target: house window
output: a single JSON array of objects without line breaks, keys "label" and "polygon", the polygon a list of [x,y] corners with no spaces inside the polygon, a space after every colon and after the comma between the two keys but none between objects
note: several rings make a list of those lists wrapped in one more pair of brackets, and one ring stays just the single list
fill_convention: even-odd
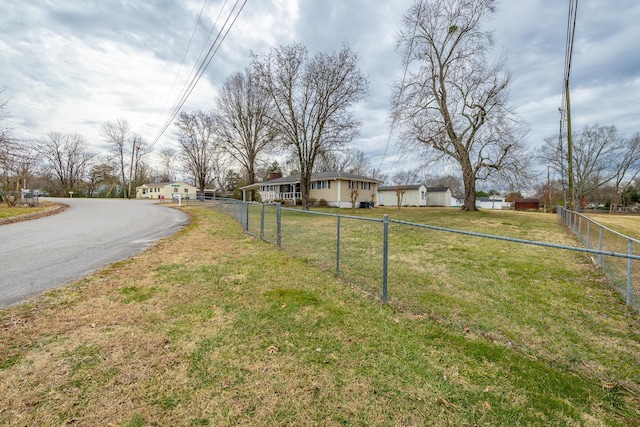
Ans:
[{"label": "house window", "polygon": [[188,193],[188,188],[185,188],[184,191],[186,193]]},{"label": "house window", "polygon": [[365,190],[370,190],[371,188],[371,183],[369,182],[362,182],[362,189]]},{"label": "house window", "polygon": [[351,189],[357,189],[357,181],[349,181],[349,183],[348,188]]},{"label": "house window", "polygon": [[330,189],[330,181],[326,180],[328,181],[315,181],[311,183],[311,189]]},{"label": "house window", "polygon": [[173,192],[176,193],[179,191],[178,188],[173,188]]}]

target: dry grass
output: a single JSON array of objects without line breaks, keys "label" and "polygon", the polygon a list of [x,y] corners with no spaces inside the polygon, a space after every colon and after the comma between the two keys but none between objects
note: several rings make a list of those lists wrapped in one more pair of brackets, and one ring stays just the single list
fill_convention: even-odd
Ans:
[{"label": "dry grass", "polygon": [[[0,311],[0,424],[13,425],[431,425],[625,425],[639,420],[640,405],[632,390],[638,383],[621,384],[616,377],[605,384],[589,370],[577,371],[548,359],[544,353],[538,358],[484,334],[461,330],[455,325],[381,305],[303,261],[244,235],[229,217],[187,207],[195,222],[186,230],[126,262],[117,263],[87,279],[46,294],[29,303]],[[637,317],[626,317],[635,324],[624,324],[625,313],[614,308],[606,310],[612,341],[617,346],[638,346]],[[594,294],[594,305],[611,302],[610,295]],[[581,334],[566,337],[581,346],[586,340]],[[453,273],[440,269],[445,284]],[[480,298],[468,288],[470,299]],[[560,324],[554,333],[566,333]]]},{"label": "dry grass", "polygon": [[601,214],[588,214],[588,216],[597,222],[605,226],[618,232],[637,239],[640,239],[640,216],[634,215],[623,215]]}]

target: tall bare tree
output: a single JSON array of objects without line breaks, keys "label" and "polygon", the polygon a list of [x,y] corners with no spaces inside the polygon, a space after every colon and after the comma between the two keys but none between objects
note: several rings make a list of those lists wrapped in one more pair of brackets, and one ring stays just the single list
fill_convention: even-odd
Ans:
[{"label": "tall bare tree", "polygon": [[315,171],[321,172],[326,171],[338,171],[350,173],[358,175],[367,175],[370,168],[370,163],[364,152],[360,150],[352,148],[347,148],[342,150],[325,153],[321,153],[315,165]]},{"label": "tall bare tree", "polygon": [[[246,69],[244,73],[237,73],[230,76],[224,83],[220,94],[216,99],[216,107],[212,113],[216,127],[217,136],[220,140],[221,148],[240,164],[249,184],[254,184],[256,180],[256,167],[259,156],[267,151],[274,140],[274,131],[269,126],[270,111],[273,105],[271,97],[261,89],[254,75],[250,69]],[[255,199],[253,193],[251,199]]]},{"label": "tall bare tree", "polygon": [[633,183],[640,173],[640,133],[636,133],[631,138],[626,139],[621,151],[621,155],[616,166],[616,173],[613,181],[613,185],[615,194],[610,207],[612,213],[619,205],[623,203],[623,196],[629,189],[633,188]]},{"label": "tall bare tree", "polygon": [[159,171],[159,180],[166,182],[174,182],[177,178],[176,161],[178,154],[174,148],[170,147],[164,147],[158,152],[161,162],[161,168]]},{"label": "tall bare tree", "polygon": [[[623,191],[630,185],[640,172],[640,134],[628,139],[619,133],[615,126],[603,126],[596,124],[586,126],[578,133],[573,135],[573,151],[572,149],[575,199],[580,201],[587,197],[594,195],[596,191],[608,185],[612,185],[613,195],[613,209],[619,202]],[[555,136],[546,138],[538,156],[539,160],[548,165],[558,172],[564,173],[563,161],[568,157],[566,147],[561,147],[559,138]]]},{"label": "tall bare tree", "polygon": [[261,57],[254,56],[253,69],[261,86],[274,102],[275,108],[270,118],[270,124],[275,131],[279,142],[296,157],[300,176],[302,207],[308,207],[311,176],[318,154],[330,152],[351,141],[358,132],[360,124],[354,117],[350,110],[354,104],[364,99],[368,90],[368,81],[357,65],[358,56],[345,44],[340,51],[332,53],[318,53],[310,58],[306,48],[299,44],[273,48]]},{"label": "tall bare tree", "polygon": [[219,156],[218,147],[216,143],[214,123],[212,117],[208,114],[199,110],[192,113],[181,112],[175,124],[178,128],[179,136],[180,155],[185,168],[192,176],[196,187],[202,193],[207,185],[213,182],[214,178],[214,170],[217,166],[218,156]]},{"label": "tall bare tree", "polygon": [[495,12],[495,0],[417,0],[405,14],[397,43],[407,70],[406,79],[396,84],[392,112],[395,121],[401,125],[406,141],[425,149],[432,161],[447,160],[456,162],[460,168],[464,185],[464,199],[463,210],[476,210],[475,201],[476,179],[486,179],[493,174],[501,174],[506,178],[517,179],[527,168],[524,142],[526,129],[520,125],[514,113],[507,105],[507,93],[509,74],[505,71],[502,58],[492,65],[487,62],[487,53],[493,43],[492,33],[481,30],[481,21]]},{"label": "tall bare tree", "polygon": [[109,151],[115,156],[118,169],[118,174],[120,178],[120,183],[123,189],[123,197],[128,198],[127,178],[126,180],[128,165],[127,161],[129,152],[127,145],[130,137],[131,128],[127,120],[123,119],[118,119],[114,121],[108,121],[102,124],[101,131],[107,142]]},{"label": "tall bare tree", "polygon": [[46,164],[51,170],[53,175],[52,184],[59,194],[66,194],[70,191],[76,192],[82,189],[83,180],[93,165],[95,154],[90,148],[85,138],[78,134],[65,134],[57,132],[49,132],[46,139],[39,144],[38,151],[43,158]]},{"label": "tall bare tree", "polygon": [[8,115],[8,99],[2,96],[5,89],[0,87],[0,195],[5,203],[9,206],[14,206],[17,202],[17,197],[12,197],[11,193],[17,191],[15,177],[16,167],[20,152],[17,141],[12,137],[10,128],[4,123]]}]

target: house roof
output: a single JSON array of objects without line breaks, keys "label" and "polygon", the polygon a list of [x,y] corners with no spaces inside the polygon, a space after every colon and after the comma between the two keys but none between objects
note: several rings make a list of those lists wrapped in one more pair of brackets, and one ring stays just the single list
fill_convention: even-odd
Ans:
[{"label": "house roof", "polygon": [[[371,182],[379,183],[383,181],[377,179],[349,173],[337,171],[331,171],[327,172],[320,172],[312,173],[311,177],[311,181],[330,180],[339,180],[337,179]],[[283,184],[300,182],[301,175],[299,174],[279,178],[241,187],[241,189],[247,189],[261,185]]]},{"label": "house roof", "polygon": [[439,187],[427,187],[427,191],[431,193],[442,192],[446,192],[450,190],[449,187],[441,186]]},{"label": "house roof", "polygon": [[172,182],[151,183],[144,184],[138,187],[138,188],[142,187],[153,188],[162,188],[172,184],[182,184],[190,186],[193,186],[183,181],[174,181]]},{"label": "house roof", "polygon": [[397,189],[406,191],[409,190],[418,190],[425,185],[421,184],[411,184],[409,185],[393,185],[381,186],[377,189],[380,191],[396,191]]}]

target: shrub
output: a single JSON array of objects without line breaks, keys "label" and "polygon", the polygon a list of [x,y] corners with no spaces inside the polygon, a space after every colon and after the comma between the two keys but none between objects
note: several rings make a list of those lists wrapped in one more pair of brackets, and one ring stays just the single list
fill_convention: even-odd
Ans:
[{"label": "shrub", "polygon": [[318,202],[318,206],[321,207],[326,207],[328,206],[328,202],[324,199],[320,199]]}]

